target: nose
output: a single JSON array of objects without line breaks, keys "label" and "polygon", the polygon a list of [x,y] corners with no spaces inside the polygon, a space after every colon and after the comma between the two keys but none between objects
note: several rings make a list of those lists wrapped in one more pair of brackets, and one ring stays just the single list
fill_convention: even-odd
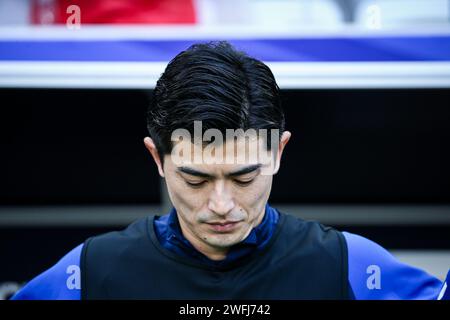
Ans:
[{"label": "nose", "polygon": [[211,194],[208,203],[208,209],[212,211],[218,215],[224,216],[228,214],[235,206],[234,200],[230,191],[226,189],[224,182],[218,181],[215,185],[214,189]]}]

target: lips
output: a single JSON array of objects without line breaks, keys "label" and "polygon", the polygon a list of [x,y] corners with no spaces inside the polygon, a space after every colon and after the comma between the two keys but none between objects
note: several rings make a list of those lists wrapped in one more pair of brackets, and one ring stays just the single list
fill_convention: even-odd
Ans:
[{"label": "lips", "polygon": [[214,231],[219,232],[229,232],[233,230],[240,222],[241,221],[227,221],[229,222],[224,222],[208,223],[208,224]]}]

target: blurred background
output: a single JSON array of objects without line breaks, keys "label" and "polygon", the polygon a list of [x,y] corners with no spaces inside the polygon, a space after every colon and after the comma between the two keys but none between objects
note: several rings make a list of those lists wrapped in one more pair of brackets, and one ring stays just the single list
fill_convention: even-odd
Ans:
[{"label": "blurred background", "polygon": [[287,119],[287,127],[293,134],[280,171],[275,178],[270,204],[283,211],[362,235],[383,245],[402,261],[417,266],[442,279],[450,266],[450,0],[59,0],[0,0],[0,299],[7,298],[33,277],[51,266],[67,252],[90,236],[122,228],[137,218],[151,214],[165,214],[171,207],[164,186],[142,141],[146,134],[146,110],[152,89],[169,60],[193,43],[214,40],[227,40],[270,66],[280,87]]}]

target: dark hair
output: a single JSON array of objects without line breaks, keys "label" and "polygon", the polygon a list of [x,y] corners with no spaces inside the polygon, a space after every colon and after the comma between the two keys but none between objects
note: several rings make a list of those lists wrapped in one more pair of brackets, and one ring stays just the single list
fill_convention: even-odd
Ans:
[{"label": "dark hair", "polygon": [[[226,129],[278,129],[283,133],[285,124],[285,120],[279,95],[279,88],[269,67],[260,61],[249,56],[245,53],[237,50],[226,41],[221,41],[193,45],[172,59],[157,82],[147,114],[147,125],[150,136],[154,141],[161,158],[172,151],[171,133],[176,129],[187,129],[193,137],[194,121],[202,121],[202,131],[212,128],[219,129],[224,135]],[[268,136],[270,142],[270,130]]]}]

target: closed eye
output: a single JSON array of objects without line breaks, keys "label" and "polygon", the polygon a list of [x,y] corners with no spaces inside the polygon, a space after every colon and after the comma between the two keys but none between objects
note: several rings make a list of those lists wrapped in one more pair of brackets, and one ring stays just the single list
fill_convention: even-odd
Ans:
[{"label": "closed eye", "polygon": [[254,180],[255,179],[245,180],[234,179],[234,182],[239,185],[242,186],[246,186],[250,184],[251,184]]},{"label": "closed eye", "polygon": [[185,180],[186,184],[187,184],[192,187],[199,187],[206,183],[206,180],[199,182],[190,182]]}]

